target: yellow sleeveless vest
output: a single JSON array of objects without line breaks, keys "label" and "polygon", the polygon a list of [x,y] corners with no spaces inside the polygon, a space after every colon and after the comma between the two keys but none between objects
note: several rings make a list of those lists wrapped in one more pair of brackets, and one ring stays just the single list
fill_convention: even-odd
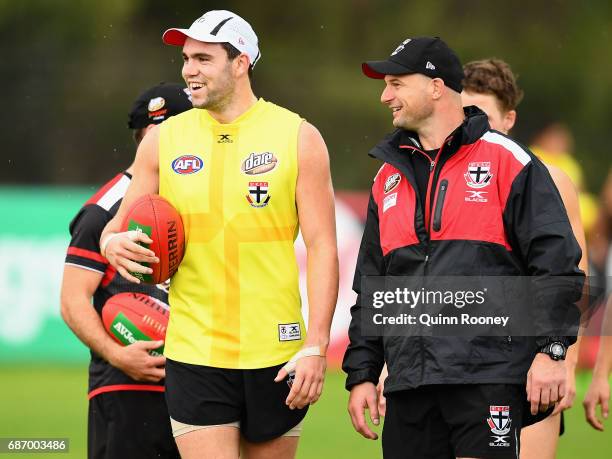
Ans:
[{"label": "yellow sleeveless vest", "polygon": [[298,220],[295,197],[297,174],[297,146],[298,132],[302,119],[297,115],[260,98],[250,109],[230,124],[220,124],[203,109],[194,109],[169,119],[160,126],[159,149],[159,192],[181,213],[186,233],[185,256],[172,280],[169,299],[171,311],[165,346],[165,356],[181,362],[223,368],[246,369],[270,367],[286,361],[302,347],[305,331],[302,316],[294,242],[298,232]]}]

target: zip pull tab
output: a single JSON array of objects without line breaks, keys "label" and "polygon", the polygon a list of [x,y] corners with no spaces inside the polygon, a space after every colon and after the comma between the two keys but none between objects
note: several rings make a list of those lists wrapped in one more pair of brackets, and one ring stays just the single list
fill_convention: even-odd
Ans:
[{"label": "zip pull tab", "polygon": [[434,170],[433,169],[435,168],[435,161],[431,161],[430,164],[430,172]]},{"label": "zip pull tab", "polygon": [[428,262],[429,258],[429,254],[426,254],[425,261],[424,259],[425,264]]}]

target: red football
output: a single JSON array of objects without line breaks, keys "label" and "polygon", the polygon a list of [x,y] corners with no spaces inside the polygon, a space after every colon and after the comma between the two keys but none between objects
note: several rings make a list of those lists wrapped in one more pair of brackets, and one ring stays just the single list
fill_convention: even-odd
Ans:
[{"label": "red football", "polygon": [[[164,339],[167,327],[169,314],[169,306],[161,301],[143,293],[125,292],[113,296],[107,300],[102,309],[102,319],[106,330],[119,344],[128,345],[136,341],[155,341]],[[163,346],[149,352],[153,355],[161,355],[163,351]]]},{"label": "red football", "polygon": [[[149,265],[153,270],[153,274],[130,273],[142,281],[151,284],[157,284],[165,282],[176,272],[184,254],[185,239],[183,223],[179,213],[167,200],[158,195],[144,195],[135,201],[128,211],[123,222],[122,231],[137,230],[145,233],[154,241],[150,246],[142,243],[140,244],[152,250],[159,259],[159,263]],[[141,264],[149,266],[146,262]]]}]

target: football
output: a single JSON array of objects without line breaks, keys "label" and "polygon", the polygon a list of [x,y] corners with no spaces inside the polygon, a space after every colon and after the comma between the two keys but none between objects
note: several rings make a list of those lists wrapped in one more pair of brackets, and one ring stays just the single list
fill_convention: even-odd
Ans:
[{"label": "football", "polygon": [[[113,296],[107,300],[102,309],[102,321],[107,332],[119,343],[123,345],[128,345],[138,341],[155,341],[164,339],[168,322],[169,312],[169,306],[163,302],[146,294],[131,292],[125,292]],[[159,348],[150,351],[150,355],[163,355],[163,345]]]},{"label": "football", "polygon": [[172,277],[177,270],[183,257],[185,245],[185,239],[183,223],[179,213],[167,200],[158,195],[145,195],[136,200],[129,209],[123,221],[122,231],[136,230],[144,232],[154,241],[150,244],[139,243],[144,247],[153,251],[159,259],[159,263],[153,264],[141,263],[152,268],[152,274],[130,273],[145,283],[154,284],[160,284]]}]

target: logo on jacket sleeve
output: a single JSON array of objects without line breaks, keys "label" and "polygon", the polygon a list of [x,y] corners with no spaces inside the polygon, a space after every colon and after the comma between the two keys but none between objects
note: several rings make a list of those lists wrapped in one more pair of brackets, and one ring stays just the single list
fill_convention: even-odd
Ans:
[{"label": "logo on jacket sleeve", "polygon": [[397,202],[397,193],[392,193],[384,198],[383,203],[383,213],[384,213],[390,208],[396,206]]},{"label": "logo on jacket sleeve", "polygon": [[467,172],[463,175],[466,181],[468,186],[472,188],[483,188],[489,185],[493,176],[490,172],[491,162],[469,162]]},{"label": "logo on jacket sleeve", "polygon": [[265,207],[268,204],[271,197],[268,193],[268,182],[249,182],[249,193],[246,197],[250,205],[257,208]]},{"label": "logo on jacket sleeve", "polygon": [[197,156],[191,155],[182,155],[174,160],[171,166],[174,171],[175,172],[182,175],[187,174],[191,174],[196,173],[203,168],[203,163],[202,159]]},{"label": "logo on jacket sleeve", "polygon": [[399,173],[395,173],[387,177],[387,178],[384,185],[384,193],[386,194],[388,193],[397,187],[401,180],[401,176]]},{"label": "logo on jacket sleeve", "polygon": [[494,405],[489,408],[490,415],[487,419],[487,423],[492,433],[493,440],[489,444],[489,446],[500,447],[509,447],[510,443],[507,438],[511,428],[510,406],[496,406]]}]

